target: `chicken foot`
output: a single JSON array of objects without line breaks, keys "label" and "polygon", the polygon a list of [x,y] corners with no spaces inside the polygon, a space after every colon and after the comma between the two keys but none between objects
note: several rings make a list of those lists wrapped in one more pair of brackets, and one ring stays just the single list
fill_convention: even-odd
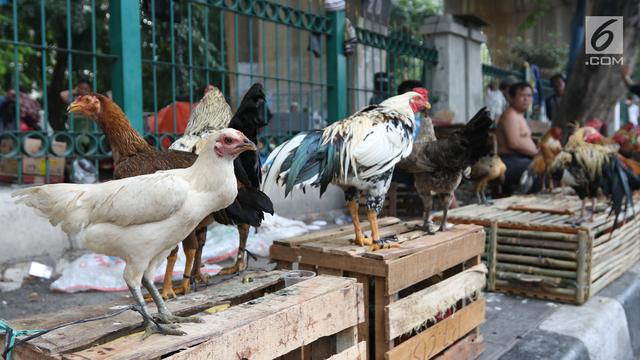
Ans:
[{"label": "chicken foot", "polygon": [[157,307],[159,313],[157,316],[158,322],[163,324],[186,323],[190,322],[195,323],[199,323],[203,322],[200,318],[196,317],[182,317],[173,315],[169,310],[166,305],[161,295],[156,288],[151,280],[150,280],[143,276],[142,282],[144,286],[147,290],[153,299]]},{"label": "chicken foot", "polygon": [[153,334],[173,335],[178,336],[187,335],[184,331],[178,329],[177,325],[166,324],[162,324],[155,321],[149,312],[145,301],[139,286],[132,286],[128,284],[127,285],[135,300],[140,308],[140,311],[144,321],[145,332],[143,336],[143,340]]},{"label": "chicken foot", "polygon": [[395,237],[389,238],[385,238],[381,239],[379,233],[379,228],[377,216],[377,211],[369,209],[367,213],[367,216],[371,226],[372,243],[370,247],[370,251],[374,251],[387,248],[397,248],[401,245],[397,243],[388,242],[391,240],[395,239]]},{"label": "chicken foot", "polygon": [[577,218],[573,219],[570,219],[564,222],[572,226],[576,227],[580,225],[585,221],[586,203],[586,198],[582,199],[582,203],[581,207],[580,214]]},{"label": "chicken foot", "polygon": [[423,215],[423,222],[422,226],[416,226],[425,232],[429,235],[433,235],[436,233],[433,229],[433,221],[431,217],[431,212],[433,204],[433,199],[431,194],[427,192],[418,191],[423,203],[424,210]]},{"label": "chicken foot", "polygon": [[355,232],[355,244],[362,246],[368,245],[372,245],[373,243],[372,239],[364,236],[362,231],[360,222],[359,218],[358,209],[359,206],[357,201],[347,201],[347,207],[349,212],[351,216]]},{"label": "chicken foot", "polygon": [[239,273],[245,270],[247,266],[247,260],[245,256],[246,243],[249,235],[250,225],[246,224],[239,224],[237,226],[239,234],[239,247],[235,264],[232,266],[224,268],[220,271],[220,275],[228,275],[232,274]]}]

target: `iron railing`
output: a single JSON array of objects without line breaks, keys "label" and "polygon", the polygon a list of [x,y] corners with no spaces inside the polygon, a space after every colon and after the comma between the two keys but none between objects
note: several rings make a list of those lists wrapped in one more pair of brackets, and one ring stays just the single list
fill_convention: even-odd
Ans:
[{"label": "iron railing", "polygon": [[[0,181],[31,182],[30,175],[41,175],[40,181],[47,182],[64,180],[51,175],[53,157],[88,158],[99,171],[101,181],[109,178],[110,149],[105,137],[93,122],[66,114],[60,91],[67,90],[71,101],[80,78],[88,78],[92,92],[112,93],[114,99],[124,110],[134,127],[151,143],[158,147],[166,146],[181,133],[186,119],[183,110],[195,107],[208,84],[220,87],[234,110],[244,92],[254,82],[262,82],[266,88],[268,109],[272,116],[261,140],[266,144],[279,143],[296,132],[320,127],[347,115],[348,111],[362,105],[354,93],[371,94],[374,90],[370,75],[379,70],[395,75],[394,85],[407,78],[424,79],[425,66],[436,61],[437,53],[418,39],[405,35],[384,35],[360,28],[356,31],[359,42],[357,57],[346,58],[342,52],[345,12],[325,12],[322,0],[188,0],[184,1],[146,0],[10,0],[0,8],[0,95],[11,91],[37,92],[41,108],[41,128],[21,130],[20,96],[12,104],[12,121],[2,123],[0,138]],[[44,158],[36,174],[24,172],[24,159]],[[28,138],[40,139],[43,147],[34,153],[24,149]],[[65,153],[57,153],[53,142],[66,143]],[[13,163],[14,178],[6,178],[8,163]],[[365,66],[353,75],[346,70],[351,66]]]}]

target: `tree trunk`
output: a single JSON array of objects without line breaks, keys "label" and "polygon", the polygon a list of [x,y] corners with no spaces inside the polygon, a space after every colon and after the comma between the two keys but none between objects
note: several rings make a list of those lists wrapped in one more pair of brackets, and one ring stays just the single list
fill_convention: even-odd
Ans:
[{"label": "tree trunk", "polygon": [[[624,95],[626,89],[622,79],[622,70],[620,65],[585,65],[586,57],[583,46],[581,51],[576,60],[574,67],[558,109],[557,119],[565,137],[569,135],[569,123],[581,124],[592,118],[598,118],[609,124],[612,120],[613,110],[617,101]],[[624,28],[624,64],[633,68],[636,61],[640,35],[640,2],[625,0],[594,0],[591,13],[592,16],[623,16]]]}]

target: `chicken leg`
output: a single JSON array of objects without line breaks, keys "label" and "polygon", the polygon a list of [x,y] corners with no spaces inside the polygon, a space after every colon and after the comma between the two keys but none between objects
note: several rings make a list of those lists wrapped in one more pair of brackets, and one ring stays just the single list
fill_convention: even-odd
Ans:
[{"label": "chicken leg", "polygon": [[[178,247],[176,246],[167,258],[167,265],[165,271],[163,282],[162,296],[164,299],[168,299],[177,297],[173,289],[172,284],[173,269],[174,269],[177,258]],[[151,301],[151,298],[145,298],[146,301]]]},{"label": "chicken leg", "polygon": [[583,200],[582,198],[582,203],[581,207],[580,214],[577,219],[571,219],[564,222],[573,226],[578,226],[584,222],[586,209],[586,198],[584,198]]},{"label": "chicken leg", "polygon": [[[451,204],[452,199],[453,197],[451,193],[443,193],[445,194],[440,194],[440,198],[443,208],[443,214],[441,224],[439,230],[439,231],[443,232],[447,230],[447,218],[448,210]],[[486,202],[486,197],[485,200]]]},{"label": "chicken leg", "polygon": [[375,251],[380,249],[389,248],[396,248],[401,246],[397,243],[389,243],[387,239],[380,239],[379,228],[377,216],[377,211],[369,209],[367,213],[367,216],[371,226],[372,242],[370,249],[371,251]]},{"label": "chicken leg", "polygon": [[197,250],[194,261],[194,264],[191,275],[192,279],[198,283],[207,284],[209,280],[209,275],[202,271],[202,256],[204,245],[206,244],[207,228],[205,227],[201,227],[196,230],[197,246]]},{"label": "chicken leg", "polygon": [[239,234],[239,246],[236,261],[234,265],[223,269],[220,271],[220,275],[228,275],[244,271],[247,266],[245,255],[246,243],[249,235],[250,225],[246,224],[239,224],[237,226]]},{"label": "chicken leg", "polygon": [[355,244],[362,246],[368,245],[372,245],[372,239],[365,237],[362,231],[360,222],[359,217],[358,208],[359,206],[357,201],[347,201],[347,207],[352,219],[353,224],[355,233]]}]

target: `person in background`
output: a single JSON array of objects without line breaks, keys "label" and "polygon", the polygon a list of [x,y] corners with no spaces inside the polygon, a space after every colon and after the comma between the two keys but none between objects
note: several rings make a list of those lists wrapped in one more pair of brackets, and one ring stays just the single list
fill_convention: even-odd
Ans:
[{"label": "person in background", "polygon": [[640,108],[638,104],[638,100],[637,96],[632,95],[628,95],[627,98],[626,102],[628,114],[628,123],[630,123],[637,127],[639,118],[640,114]]},{"label": "person in background", "polygon": [[510,100],[510,105],[500,118],[496,130],[496,134],[498,146],[498,153],[501,158],[507,167],[503,189],[504,195],[509,196],[518,187],[522,173],[529,167],[533,156],[537,154],[538,150],[531,136],[531,131],[525,119],[524,114],[530,106],[532,101],[532,89],[530,84],[526,82],[521,82],[511,85],[509,92]]},{"label": "person in background", "polygon": [[507,102],[502,92],[499,87],[498,81],[495,79],[490,82],[487,88],[485,96],[485,105],[488,109],[493,120],[497,120],[500,116],[506,107]]},{"label": "person in background", "polygon": [[622,76],[624,83],[630,92],[636,95],[636,96],[640,96],[640,83],[633,83],[633,82],[630,76],[631,74],[631,70],[626,64],[622,69]]},{"label": "person in background", "polygon": [[374,94],[369,101],[369,105],[376,105],[382,102],[387,99],[388,95],[389,85],[389,80],[388,76],[386,72],[378,72],[374,74]]},{"label": "person in background", "polygon": [[545,104],[546,113],[547,117],[554,127],[561,127],[561,124],[559,124],[560,119],[556,119],[556,115],[561,98],[564,93],[566,82],[565,77],[561,74],[556,74],[551,77],[550,82],[554,92],[554,94],[550,96],[546,99]]},{"label": "person in background", "polygon": [[[77,83],[75,88],[73,89],[72,94],[74,98],[80,96],[90,94],[92,91],[92,86],[90,81],[86,79],[80,79]],[[59,93],[61,98],[65,104],[70,104],[72,100],[69,96],[69,90],[64,90]]]},{"label": "person in background", "polygon": [[19,128],[16,129],[15,115],[16,109],[16,93],[14,89],[9,90],[0,106],[0,130],[5,131],[19,130],[20,131],[38,131],[42,129],[40,122],[40,117],[41,105],[37,100],[33,99],[26,93],[26,89],[20,87],[20,102],[19,106],[20,114],[20,119]]},{"label": "person in background", "polygon": [[510,78],[506,78],[501,80],[499,87],[500,92],[502,93],[503,97],[505,100],[505,102],[502,113],[508,107],[510,100],[509,90],[510,88],[514,83],[514,81]]}]

